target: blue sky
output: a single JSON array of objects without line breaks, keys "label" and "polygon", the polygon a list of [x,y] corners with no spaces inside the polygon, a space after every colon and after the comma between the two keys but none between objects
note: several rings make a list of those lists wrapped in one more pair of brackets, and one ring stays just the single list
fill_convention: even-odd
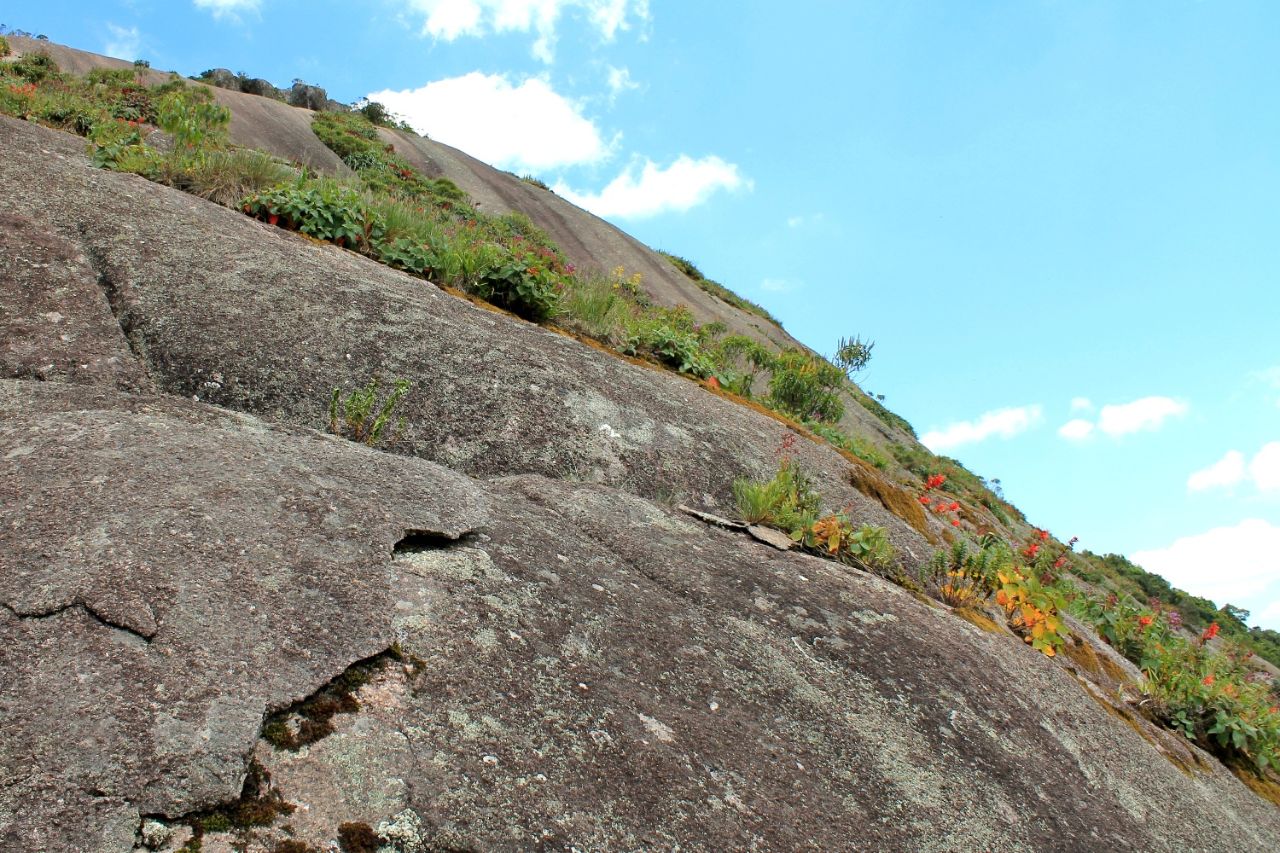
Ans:
[{"label": "blue sky", "polygon": [[768,307],[801,341],[828,353],[840,336],[858,334],[877,342],[862,384],[911,421],[929,445],[992,479],[1035,521],[1095,552],[1122,552],[1194,593],[1252,610],[1254,623],[1280,629],[1280,116],[1280,3],[1221,0],[1130,3],[1051,0],[1008,2],[744,2],[724,4],[631,0],[374,0],[362,4],[254,0],[103,0],[12,5],[4,23],[76,46],[191,74],[219,65],[285,85],[298,76],[349,102],[372,93],[430,135],[515,172],[532,173],[649,244],[689,257],[708,275]]}]

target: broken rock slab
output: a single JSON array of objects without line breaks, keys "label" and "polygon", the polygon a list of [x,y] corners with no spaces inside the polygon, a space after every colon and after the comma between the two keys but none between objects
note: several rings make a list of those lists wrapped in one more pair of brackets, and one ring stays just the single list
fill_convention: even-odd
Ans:
[{"label": "broken rock slab", "polygon": [[487,523],[488,501],[473,481],[431,463],[383,454],[343,440],[178,400],[58,383],[0,381],[0,729],[0,850],[112,850],[138,830],[141,815],[175,816],[237,798],[265,713],[303,698],[356,661],[385,650],[396,641],[395,604],[416,594],[393,584],[391,566],[396,544],[408,535],[414,542],[453,540]]}]

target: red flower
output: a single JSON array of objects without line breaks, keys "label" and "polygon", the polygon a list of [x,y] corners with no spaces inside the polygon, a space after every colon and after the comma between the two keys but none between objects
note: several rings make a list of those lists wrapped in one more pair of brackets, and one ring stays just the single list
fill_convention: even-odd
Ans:
[{"label": "red flower", "polygon": [[1216,621],[1215,621],[1204,631],[1201,638],[1202,642],[1213,639],[1218,634],[1220,627]]},{"label": "red flower", "polygon": [[1144,629],[1150,626],[1154,620],[1152,616],[1143,616],[1138,618],[1138,623],[1140,628]]},{"label": "red flower", "polygon": [[961,523],[958,519],[953,519],[951,523],[953,527],[959,527]]},{"label": "red flower", "polygon": [[953,501],[948,507],[948,511],[954,512],[958,511],[960,507],[958,503]]},{"label": "red flower", "polygon": [[1202,681],[1203,686],[1211,686],[1215,680],[1214,676],[1211,674],[1205,677]]},{"label": "red flower", "polygon": [[721,385],[717,378],[714,376],[709,376],[706,381],[707,387],[714,389],[720,389]]},{"label": "red flower", "polygon": [[1038,530],[1037,534],[1042,541],[1047,541],[1050,535],[1047,531],[1043,530]]},{"label": "red flower", "polygon": [[941,487],[946,479],[945,475],[938,474],[927,477],[925,488],[929,490]]},{"label": "red flower", "polygon": [[1067,559],[1065,556],[1066,555],[1058,557],[1055,561],[1053,565],[1055,569],[1060,569],[1064,567],[1067,563]]},{"label": "red flower", "polygon": [[931,504],[931,499],[926,495],[921,495],[918,499],[920,503],[927,506]]},{"label": "red flower", "polygon": [[1040,546],[1035,543],[1031,543],[1023,550],[1022,554],[1029,559],[1033,559],[1037,556]]}]

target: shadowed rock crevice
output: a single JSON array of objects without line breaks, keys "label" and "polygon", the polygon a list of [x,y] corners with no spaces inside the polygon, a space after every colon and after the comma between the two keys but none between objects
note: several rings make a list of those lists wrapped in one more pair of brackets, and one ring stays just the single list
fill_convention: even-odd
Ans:
[{"label": "shadowed rock crevice", "polygon": [[171,849],[183,827],[189,828],[189,832],[183,832],[183,837],[188,839],[182,849],[191,849],[191,840],[198,841],[210,832],[232,832],[241,833],[268,826],[296,811],[296,806],[286,800],[280,791],[273,786],[270,773],[251,757],[248,764],[240,796],[234,800],[174,817],[158,814],[142,815],[137,832],[138,841],[143,849]]},{"label": "shadowed rock crevice", "polygon": [[78,599],[69,603],[52,608],[29,611],[14,607],[6,603],[0,603],[0,607],[8,611],[21,620],[39,620],[53,618],[76,609],[81,610],[90,618],[104,627],[127,634],[150,645],[158,630],[156,626],[141,627],[128,624],[121,620],[106,616],[85,601]]},{"label": "shadowed rock crevice", "polygon": [[393,645],[382,652],[355,662],[336,677],[306,697],[280,710],[268,714],[263,724],[261,737],[277,749],[297,751],[326,737],[334,732],[333,717],[339,714],[355,714],[361,709],[355,694],[384,668],[404,660],[404,656],[397,645]]},{"label": "shadowed rock crevice", "polygon": [[91,240],[85,225],[81,223],[77,228],[80,236],[80,244],[101,287],[112,315],[118,323],[125,342],[144,373],[149,375],[149,363],[145,341],[140,327],[141,323],[127,303],[120,277],[108,259]]},{"label": "shadowed rock crevice", "polygon": [[468,531],[456,536],[429,530],[406,529],[401,539],[397,541],[393,547],[393,556],[419,553],[434,550],[442,550],[457,547],[462,547],[474,542],[477,534],[473,531]]}]

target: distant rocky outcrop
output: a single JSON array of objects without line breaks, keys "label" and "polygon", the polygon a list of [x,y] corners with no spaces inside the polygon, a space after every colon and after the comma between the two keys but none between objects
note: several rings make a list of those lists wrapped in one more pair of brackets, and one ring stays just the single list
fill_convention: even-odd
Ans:
[{"label": "distant rocky outcrop", "polygon": [[288,90],[276,87],[267,80],[259,78],[250,78],[243,74],[236,74],[225,68],[215,68],[203,72],[197,79],[212,86],[228,90],[284,102],[292,106],[315,111],[345,111],[350,107],[328,97],[325,89],[296,79]]}]

